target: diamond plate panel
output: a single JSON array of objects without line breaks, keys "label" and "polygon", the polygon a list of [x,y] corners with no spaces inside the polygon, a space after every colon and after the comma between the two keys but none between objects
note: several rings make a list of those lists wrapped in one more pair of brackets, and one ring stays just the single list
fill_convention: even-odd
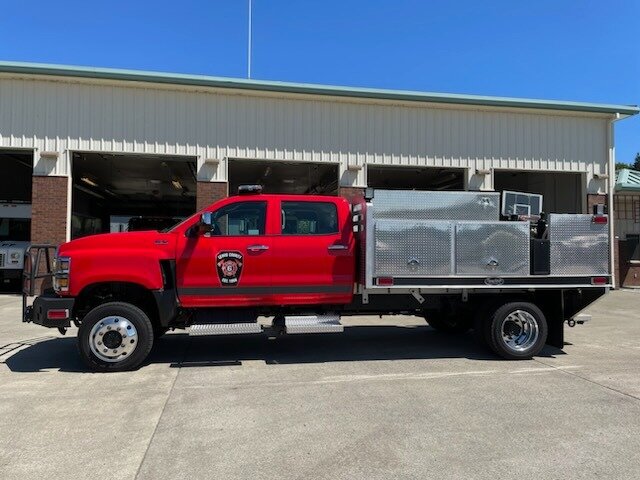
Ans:
[{"label": "diamond plate panel", "polygon": [[340,322],[340,316],[331,314],[318,316],[312,315],[301,315],[285,316],[286,334],[321,333],[338,333],[343,332],[344,327]]},{"label": "diamond plate panel", "polygon": [[451,259],[453,228],[453,222],[433,221],[375,219],[375,230],[374,276],[437,276],[448,275],[452,274]]},{"label": "diamond plate panel", "polygon": [[456,223],[456,274],[463,275],[510,276],[528,276],[530,272],[530,228],[528,222],[493,222],[489,223]]},{"label": "diamond plate panel", "polygon": [[375,190],[374,197],[372,201],[376,219],[394,219],[437,220],[463,220],[486,221],[498,221],[500,213],[500,193],[488,192],[447,192],[425,191]]},{"label": "diamond plate panel", "polygon": [[550,214],[549,219],[549,236],[551,252],[551,275],[609,275],[609,224],[597,224],[592,222],[592,215],[578,214]]},{"label": "diamond plate panel", "polygon": [[262,326],[257,323],[231,323],[227,324],[194,324],[189,327],[189,336],[227,335],[242,334],[257,334],[262,332]]}]

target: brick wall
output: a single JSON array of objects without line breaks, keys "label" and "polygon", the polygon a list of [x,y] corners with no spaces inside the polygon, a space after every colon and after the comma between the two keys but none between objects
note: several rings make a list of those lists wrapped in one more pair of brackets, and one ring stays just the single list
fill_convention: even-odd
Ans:
[{"label": "brick wall", "polygon": [[587,194],[587,213],[589,214],[593,213],[593,206],[598,204],[602,204],[607,205],[608,203],[608,196],[603,194]]},{"label": "brick wall", "polygon": [[198,181],[196,194],[197,206],[198,211],[206,207],[212,203],[228,196],[228,184],[225,182],[204,182]]},{"label": "brick wall", "polygon": [[339,195],[346,198],[351,201],[356,198],[364,197],[364,188],[354,187],[339,187]]},{"label": "brick wall", "polygon": [[616,276],[618,283],[616,285],[626,287],[640,287],[640,264],[633,264],[628,262],[631,254],[625,240],[619,240],[615,243],[617,247],[616,258],[618,265],[618,271]]},{"label": "brick wall", "polygon": [[67,214],[69,206],[67,201],[68,177],[48,176],[33,176],[32,185],[32,208],[31,239],[32,243],[47,243],[58,245],[66,241]]}]

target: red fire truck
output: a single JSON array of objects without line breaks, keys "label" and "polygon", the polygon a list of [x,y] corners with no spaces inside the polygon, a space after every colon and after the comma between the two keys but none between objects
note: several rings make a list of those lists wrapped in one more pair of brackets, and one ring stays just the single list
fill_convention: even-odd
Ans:
[{"label": "red fire truck", "polygon": [[[341,197],[262,194],[260,187],[246,186],[237,195],[220,201],[167,230],[106,234],[77,239],[59,246],[48,271],[49,246],[33,245],[26,258],[24,292],[24,321],[65,331],[74,323],[78,328],[79,353],[91,370],[116,371],[138,368],[151,351],[155,340],[170,329],[187,329],[190,335],[260,334],[266,329],[276,334],[341,333],[341,316],[405,314],[421,316],[435,329],[459,334],[474,328],[479,339],[498,355],[510,359],[531,358],[547,344],[562,348],[564,323],[582,323],[586,318],[577,314],[611,288],[610,232],[607,215],[601,209],[593,214],[540,214],[542,198],[510,197],[491,192],[436,192],[368,190],[363,197],[350,202]],[[258,322],[259,316],[273,317],[270,326]],[[37,284],[44,283],[40,296],[34,296]]]}]

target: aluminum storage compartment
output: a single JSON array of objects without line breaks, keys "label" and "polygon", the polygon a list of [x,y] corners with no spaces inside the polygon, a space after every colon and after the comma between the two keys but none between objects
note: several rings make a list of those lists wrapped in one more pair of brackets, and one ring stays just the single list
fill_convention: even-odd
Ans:
[{"label": "aluminum storage compartment", "polygon": [[454,227],[453,222],[439,221],[399,220],[382,219],[375,222],[375,243],[373,264],[374,276],[397,277],[406,277],[445,276],[452,274],[452,251]]},{"label": "aluminum storage compartment", "polygon": [[500,193],[494,192],[443,192],[421,191],[381,190],[376,189],[371,203],[375,212],[376,220],[386,219],[425,220],[462,220],[485,221],[498,221],[500,213]]},{"label": "aluminum storage compartment", "polygon": [[528,222],[488,222],[484,223],[468,222],[457,222],[455,229],[455,273],[459,275],[504,276],[528,276],[530,272],[530,228]]},{"label": "aluminum storage compartment", "polygon": [[549,214],[548,226],[551,254],[551,275],[567,276],[578,275],[609,275],[610,271],[609,258],[610,247],[609,242],[609,225],[605,223],[594,223],[592,214]]}]

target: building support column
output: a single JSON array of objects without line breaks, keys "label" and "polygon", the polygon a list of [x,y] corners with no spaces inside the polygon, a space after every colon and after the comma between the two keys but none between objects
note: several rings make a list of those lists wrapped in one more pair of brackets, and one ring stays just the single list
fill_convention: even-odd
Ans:
[{"label": "building support column", "polygon": [[31,231],[31,243],[36,244],[47,244],[60,245],[68,240],[67,223],[68,211],[71,207],[69,200],[70,176],[32,176],[32,208]]},{"label": "building support column", "polygon": [[196,200],[196,206],[198,212],[211,204],[228,196],[228,182],[223,182],[197,181]]}]

